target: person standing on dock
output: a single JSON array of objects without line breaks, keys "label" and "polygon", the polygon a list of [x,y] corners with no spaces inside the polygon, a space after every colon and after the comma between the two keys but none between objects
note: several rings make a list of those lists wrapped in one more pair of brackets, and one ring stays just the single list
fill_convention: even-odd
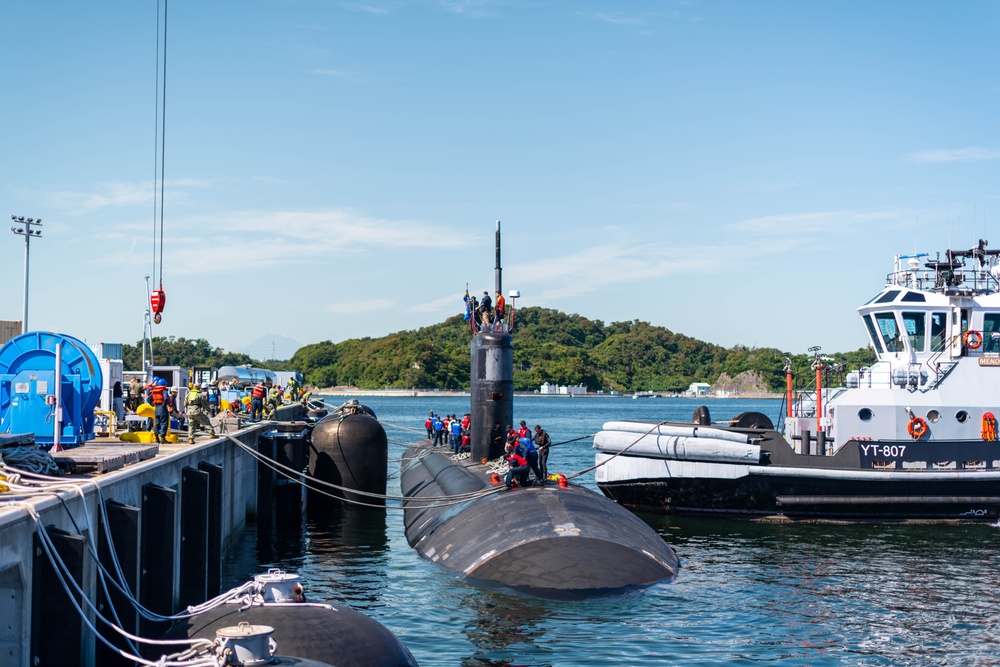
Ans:
[{"label": "person standing on dock", "polygon": [[113,407],[116,417],[117,422],[120,424],[124,422],[125,418],[125,414],[122,385],[121,381],[116,381],[112,389]]},{"label": "person standing on dock", "polygon": [[169,415],[167,403],[167,388],[166,381],[162,378],[155,378],[147,387],[150,394],[150,401],[154,408],[154,422],[153,431],[156,443],[161,444],[166,444],[166,437],[169,425]]},{"label": "person standing on dock", "polygon": [[141,402],[141,397],[143,393],[142,383],[137,378],[133,377],[130,382],[129,387],[129,401],[128,408],[134,414]]},{"label": "person standing on dock", "polygon": [[171,387],[166,402],[168,414],[168,418],[177,420],[178,429],[183,422],[183,416],[179,410],[178,397],[178,387]]},{"label": "person standing on dock", "polygon": [[534,443],[538,450],[538,464],[544,479],[548,479],[547,461],[551,444],[551,440],[546,431],[536,424],[534,428]]},{"label": "person standing on dock", "polygon": [[267,391],[262,381],[253,387],[251,394],[251,422],[258,422],[262,420],[263,407],[264,401]]},{"label": "person standing on dock", "polygon": [[210,431],[210,437],[214,438],[216,435],[208,414],[208,407],[207,398],[205,393],[208,389],[208,383],[202,383],[200,387],[196,386],[190,390],[185,401],[187,410],[188,440],[189,444],[194,444],[195,433],[200,426]]},{"label": "person standing on dock", "polygon": [[279,386],[272,386],[269,392],[264,408],[264,419],[273,419],[277,409],[282,403],[281,396],[282,394]]}]

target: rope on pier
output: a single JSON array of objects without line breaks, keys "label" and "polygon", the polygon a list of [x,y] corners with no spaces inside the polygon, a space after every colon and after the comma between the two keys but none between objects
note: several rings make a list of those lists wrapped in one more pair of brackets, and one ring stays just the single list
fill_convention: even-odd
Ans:
[{"label": "rope on pier", "polygon": [[33,473],[47,475],[61,475],[61,470],[47,451],[36,446],[24,446],[0,450],[0,460],[8,465]]}]

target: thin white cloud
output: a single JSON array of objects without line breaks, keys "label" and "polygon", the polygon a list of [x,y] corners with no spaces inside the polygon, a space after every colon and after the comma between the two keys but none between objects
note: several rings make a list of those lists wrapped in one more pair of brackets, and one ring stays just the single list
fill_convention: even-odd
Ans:
[{"label": "thin white cloud", "polygon": [[533,303],[550,302],[559,298],[576,297],[596,292],[609,285],[637,282],[678,274],[696,275],[705,270],[706,262],[731,268],[752,258],[758,259],[764,254],[785,252],[786,244],[730,245],[717,245],[701,247],[681,247],[665,244],[642,244],[622,243],[597,245],[568,255],[551,257],[511,267],[512,272],[526,278],[519,287],[527,287]]},{"label": "thin white cloud", "polygon": [[371,299],[346,302],[341,302],[327,305],[325,308],[327,312],[344,315],[349,314],[359,314],[391,309],[397,307],[397,302],[389,299]]},{"label": "thin white cloud", "polygon": [[[173,219],[168,227],[164,243],[164,263],[175,273],[185,275],[202,275],[231,272],[247,266],[263,269],[327,263],[346,254],[370,251],[374,249],[454,249],[469,246],[472,240],[466,235],[429,223],[405,220],[383,220],[348,210],[270,212],[254,211],[231,212],[219,215]],[[145,251],[137,255],[129,251],[121,249],[101,255],[93,263],[142,265]],[[145,238],[144,226],[137,224],[120,225],[121,232]]]},{"label": "thin white cloud", "polygon": [[878,211],[829,211],[805,212],[765,216],[749,219],[726,225],[726,229],[756,234],[773,234],[777,235],[829,233],[842,230],[846,227],[896,220],[906,212],[896,210],[882,210]]},{"label": "thin white cloud", "polygon": [[357,74],[351,71],[328,68],[318,68],[311,70],[311,73],[330,78],[339,78],[352,79],[357,78]]},{"label": "thin white cloud", "polygon": [[495,4],[494,0],[441,0],[441,6],[448,11],[471,18],[494,18],[500,15],[494,8]]},{"label": "thin white cloud", "polygon": [[905,156],[908,161],[919,164],[962,162],[992,160],[1000,158],[1000,151],[981,147],[968,147],[959,149],[937,149],[912,152]]},{"label": "thin white cloud", "polygon": [[354,3],[341,3],[340,6],[345,9],[358,12],[366,13],[378,16],[388,15],[391,12],[389,8],[383,5],[376,5],[371,3],[361,2]]},{"label": "thin white cloud", "polygon": [[618,13],[596,12],[598,13],[585,14],[585,16],[607,23],[618,25],[644,25],[645,21],[641,19],[627,16]]},{"label": "thin white cloud", "polygon": [[406,312],[423,313],[442,313],[449,312],[452,314],[456,314],[464,312],[464,304],[463,299],[464,293],[457,293],[429,301],[418,301],[406,309]]},{"label": "thin white cloud", "polygon": [[[72,214],[85,214],[108,208],[148,204],[152,204],[155,190],[152,180],[136,182],[110,181],[98,183],[92,191],[66,190],[52,192],[43,196],[48,207]],[[184,189],[203,189],[213,186],[216,181],[189,179],[167,179],[163,185],[165,191],[172,197],[182,198]]]}]

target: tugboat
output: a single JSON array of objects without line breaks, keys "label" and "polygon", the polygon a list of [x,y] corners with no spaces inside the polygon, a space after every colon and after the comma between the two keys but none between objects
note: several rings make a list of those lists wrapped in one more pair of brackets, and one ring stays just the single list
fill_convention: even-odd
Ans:
[{"label": "tugboat", "polygon": [[926,254],[898,255],[882,289],[858,309],[877,360],[872,365],[845,373],[842,387],[825,387],[823,357],[815,357],[816,387],[808,392],[793,391],[790,362],[786,364],[787,385],[782,426],[779,432],[765,414],[744,412],[727,425],[712,425],[707,407],[696,410],[693,423],[609,422],[595,437],[597,485],[607,496],[632,509],[676,513],[706,513],[830,520],[996,522],[1000,516],[1000,445],[996,434],[1000,403],[1000,250],[988,250],[982,239],[977,247],[963,251],[949,250],[933,259]]}]

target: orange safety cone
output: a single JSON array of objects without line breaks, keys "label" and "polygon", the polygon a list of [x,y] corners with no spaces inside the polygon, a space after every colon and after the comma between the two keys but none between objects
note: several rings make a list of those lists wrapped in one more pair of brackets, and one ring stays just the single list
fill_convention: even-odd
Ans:
[{"label": "orange safety cone", "polygon": [[491,477],[491,484],[496,485],[501,483],[501,479],[498,473],[493,473]]},{"label": "orange safety cone", "polygon": [[558,482],[559,488],[568,488],[568,483],[567,479],[564,474],[559,473],[558,478]]}]

